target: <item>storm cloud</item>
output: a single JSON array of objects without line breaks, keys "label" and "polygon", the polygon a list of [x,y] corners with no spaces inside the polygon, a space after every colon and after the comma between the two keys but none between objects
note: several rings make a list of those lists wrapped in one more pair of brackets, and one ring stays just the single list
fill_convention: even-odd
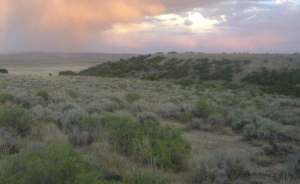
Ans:
[{"label": "storm cloud", "polygon": [[188,50],[210,52],[297,52],[300,48],[300,24],[298,19],[300,12],[298,0],[243,0],[239,1],[225,0],[111,0],[71,0],[0,0],[0,52],[15,51],[30,51],[34,50],[62,52],[118,52],[143,53],[174,50],[181,51]]}]

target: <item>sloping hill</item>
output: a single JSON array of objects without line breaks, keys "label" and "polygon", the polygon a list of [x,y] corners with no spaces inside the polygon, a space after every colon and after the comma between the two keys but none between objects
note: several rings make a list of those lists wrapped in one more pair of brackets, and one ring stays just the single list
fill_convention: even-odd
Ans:
[{"label": "sloping hill", "polygon": [[[196,54],[192,53],[186,54],[165,54],[147,55],[135,57],[126,60],[122,59],[116,62],[107,62],[97,66],[89,68],[78,73],[66,72],[62,72],[61,75],[71,75],[94,76],[107,77],[130,78],[135,78],[144,80],[159,81],[167,81],[176,83],[185,86],[198,85],[222,85],[234,89],[250,84],[257,86],[269,87],[277,86],[276,89],[283,85],[297,91],[292,93],[293,96],[300,96],[300,91],[297,85],[300,84],[300,54],[289,55],[269,54]],[[278,92],[278,89],[266,90],[283,94],[290,95],[286,90]]]},{"label": "sloping hill", "polygon": [[109,62],[90,68],[79,73],[81,75],[109,77],[134,78],[140,78],[148,80],[177,80],[183,78],[187,78],[192,79],[196,82],[200,81],[215,80],[233,81],[237,82],[249,73],[254,71],[258,71],[263,67],[264,67],[270,70],[279,70],[284,68],[293,69],[300,68],[300,59],[299,55],[281,55],[259,54],[160,54],[156,55],[151,55],[135,57],[127,60],[122,59],[117,62]]}]

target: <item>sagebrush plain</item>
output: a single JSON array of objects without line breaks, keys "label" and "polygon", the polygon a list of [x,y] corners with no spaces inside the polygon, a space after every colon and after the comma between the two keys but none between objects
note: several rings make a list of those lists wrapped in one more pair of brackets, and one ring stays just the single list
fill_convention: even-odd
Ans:
[{"label": "sagebrush plain", "polygon": [[59,67],[52,71],[62,71],[66,68],[73,76],[56,75],[48,76],[49,71],[35,75],[18,75],[9,73],[15,67],[8,68],[8,74],[0,74],[0,183],[82,183],[175,184],[211,183],[218,184],[273,184],[297,184],[300,180],[300,104],[299,91],[300,75],[298,71],[300,67],[300,54],[285,55],[279,54],[235,54],[171,53],[143,56],[127,57],[115,62],[95,63],[79,69]]}]

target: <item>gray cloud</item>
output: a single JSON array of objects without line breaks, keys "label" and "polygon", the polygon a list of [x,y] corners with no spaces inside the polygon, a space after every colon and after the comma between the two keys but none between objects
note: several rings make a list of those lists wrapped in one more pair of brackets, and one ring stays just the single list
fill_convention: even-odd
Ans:
[{"label": "gray cloud", "polygon": [[191,20],[187,19],[186,19],[184,23],[184,26],[189,26],[193,25],[193,22]]},{"label": "gray cloud", "polygon": [[[154,51],[158,48],[185,51],[187,46],[177,45],[172,42],[168,43],[169,40],[179,39],[178,43],[184,42],[185,37],[189,42],[193,42],[194,50],[215,52],[216,51],[230,51],[234,52],[238,50],[247,52],[247,49],[252,49],[253,52],[258,51],[273,52],[299,52],[300,46],[300,25],[299,21],[300,11],[300,7],[290,3],[284,3],[276,6],[272,0],[184,0],[112,0],[108,1],[102,0],[89,0],[91,1],[77,0],[70,1],[64,0],[45,0],[41,1],[33,0],[1,0],[0,5],[0,51],[36,50],[55,51],[80,51],[107,52],[107,48],[119,52],[140,52],[142,53]],[[101,32],[112,28],[112,25],[116,23],[138,23],[142,21],[150,22],[154,24],[166,21],[151,17],[153,15],[173,13],[185,18],[184,26],[190,27],[196,23],[188,19],[188,12],[193,12],[197,11],[207,19],[214,19],[220,21],[220,24],[214,25],[213,31],[205,33],[205,35],[194,35],[188,31],[180,33],[171,30],[167,35],[159,30],[164,28],[143,31],[142,33],[133,36],[136,43],[146,34],[160,39],[147,42],[143,42],[144,46],[140,50],[118,45],[108,46],[103,42],[99,36]],[[62,10],[60,5],[50,2],[60,2],[61,1],[70,6],[66,7]],[[85,12],[84,16],[75,14],[75,12]],[[125,7],[125,11],[121,10],[117,3]],[[222,15],[226,16],[226,22],[222,22]],[[150,18],[143,19],[144,16],[150,16]],[[176,19],[172,19],[169,21],[176,21]]]}]

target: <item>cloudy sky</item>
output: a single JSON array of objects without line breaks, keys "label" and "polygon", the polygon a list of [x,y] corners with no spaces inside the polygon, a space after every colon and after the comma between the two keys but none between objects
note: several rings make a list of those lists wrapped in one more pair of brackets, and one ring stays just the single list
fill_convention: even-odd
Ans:
[{"label": "cloudy sky", "polygon": [[0,0],[0,52],[31,51],[66,52],[95,52],[118,53],[146,53],[176,51],[181,52],[185,51],[204,52],[250,52],[289,53],[300,52],[300,0],[240,0],[236,1],[228,0]]}]

